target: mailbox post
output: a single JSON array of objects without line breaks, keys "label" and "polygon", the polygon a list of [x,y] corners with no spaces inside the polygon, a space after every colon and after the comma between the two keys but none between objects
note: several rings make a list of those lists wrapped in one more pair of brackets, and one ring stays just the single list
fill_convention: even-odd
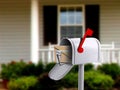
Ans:
[{"label": "mailbox post", "polygon": [[78,90],[84,90],[84,64],[82,64],[78,66]]},{"label": "mailbox post", "polygon": [[84,90],[84,64],[96,62],[99,62],[100,60],[100,42],[95,38],[86,38],[85,42],[84,43],[82,48],[84,48],[84,52],[80,53],[77,51],[79,44],[79,42],[82,40],[79,38],[65,38],[67,39],[62,39],[59,46],[57,47],[55,47],[55,58],[57,61],[56,65],[55,65],[49,73],[49,77],[54,80],[59,80],[63,78],[72,68],[74,65],[78,65],[79,66],[78,77],[78,90]]}]

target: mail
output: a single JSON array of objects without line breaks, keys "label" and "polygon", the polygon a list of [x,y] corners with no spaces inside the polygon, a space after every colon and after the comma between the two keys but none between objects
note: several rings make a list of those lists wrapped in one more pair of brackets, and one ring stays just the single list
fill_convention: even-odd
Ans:
[{"label": "mail", "polygon": [[55,61],[59,63],[68,63],[72,62],[72,52],[70,46],[56,46],[55,45],[54,50]]}]

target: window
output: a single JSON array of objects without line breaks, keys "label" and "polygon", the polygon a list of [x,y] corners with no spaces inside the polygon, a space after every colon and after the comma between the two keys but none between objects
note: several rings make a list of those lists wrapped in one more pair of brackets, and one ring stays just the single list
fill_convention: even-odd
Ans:
[{"label": "window", "polygon": [[58,30],[59,34],[59,37],[62,38],[66,37],[71,38],[80,37],[78,38],[82,37],[82,36],[84,32],[83,33],[84,27],[84,11],[82,6],[60,6],[59,9],[59,23],[58,28],[59,32]]},{"label": "window", "polygon": [[95,37],[99,39],[99,22],[100,9],[99,5],[70,5],[62,6],[64,5],[59,6],[53,5],[49,5],[47,6],[43,6],[43,22],[44,26],[43,30],[44,34],[44,45],[48,45],[48,43],[54,44],[58,44],[56,43],[60,42],[60,39],[66,37],[71,38],[80,37],[78,38],[82,37],[82,36],[87,28],[92,28],[90,29],[94,30],[93,37]]}]

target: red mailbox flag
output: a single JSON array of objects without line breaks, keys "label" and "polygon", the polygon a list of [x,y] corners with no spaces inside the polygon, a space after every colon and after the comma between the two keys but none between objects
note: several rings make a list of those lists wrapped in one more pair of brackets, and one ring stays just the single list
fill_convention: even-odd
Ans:
[{"label": "red mailbox flag", "polygon": [[78,47],[78,51],[79,53],[83,53],[84,49],[83,50],[82,46],[87,36],[92,36],[93,34],[93,30],[92,30],[88,28],[85,34],[84,35],[84,36],[81,41]]}]

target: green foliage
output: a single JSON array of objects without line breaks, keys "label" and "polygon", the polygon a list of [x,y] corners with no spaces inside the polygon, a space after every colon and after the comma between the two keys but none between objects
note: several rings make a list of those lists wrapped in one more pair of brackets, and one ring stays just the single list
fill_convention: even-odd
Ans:
[{"label": "green foliage", "polygon": [[34,76],[38,76],[42,73],[44,72],[44,66],[40,61],[37,65],[32,63],[33,62],[26,63],[22,61],[18,62],[13,61],[7,64],[2,64],[1,78],[2,77],[4,79],[10,80],[12,78],[17,78],[23,76],[29,76],[33,75]]},{"label": "green foliage", "polygon": [[48,73],[44,73],[40,75],[38,79],[39,81],[37,85],[38,86],[34,86],[36,87],[32,90],[57,90],[62,87],[62,85],[61,83],[60,85],[61,81],[55,81],[51,79],[48,77]]},{"label": "green foliage", "polygon": [[45,65],[45,72],[48,72],[53,68],[56,63],[54,62],[52,62]]},{"label": "green foliage", "polygon": [[[86,64],[85,63],[84,70],[87,71],[95,69],[94,68],[93,69],[94,65],[90,63]],[[70,72],[75,73],[79,72],[78,71],[78,65],[74,65],[74,66],[71,70]]]},{"label": "green foliage", "polygon": [[22,72],[21,72],[23,76],[29,76],[33,75],[34,76],[38,76],[42,73],[44,72],[44,66],[42,62],[38,62],[38,64],[35,64],[31,62],[29,62],[29,63],[25,65],[25,66],[22,70]]},{"label": "green foliage", "polygon": [[33,87],[35,84],[36,86],[37,80],[35,77],[31,76],[27,77],[23,77],[16,79],[11,80],[8,84],[8,89],[11,90],[29,90],[29,88]]},{"label": "green foliage", "polygon": [[21,76],[21,72],[26,64],[22,61],[18,62],[12,61],[11,63],[7,64],[2,64],[1,78],[2,77],[4,79],[10,80],[12,78],[17,78]]},{"label": "green foliage", "polygon": [[120,66],[117,64],[113,63],[111,64],[102,64],[102,65],[98,67],[98,70],[102,72],[111,76],[112,76],[113,79],[116,79],[120,74]]},{"label": "green foliage", "polygon": [[114,83],[113,79],[108,75],[106,75],[96,71],[88,71],[86,72],[85,73],[85,80],[84,78],[85,84],[85,90],[107,90],[111,89]]},{"label": "green foliage", "polygon": [[26,65],[22,70],[22,74],[23,76],[27,76],[34,75],[35,71],[35,64],[31,63],[27,64]]},{"label": "green foliage", "polygon": [[[75,65],[69,73],[61,80],[57,81],[51,80],[48,76],[48,72],[53,68],[55,64],[54,62],[50,63],[49,63],[45,65],[41,62],[40,62],[37,64],[33,64],[32,62],[26,63],[22,61],[18,62],[11,61],[13,62],[6,64],[2,64],[2,68],[1,75],[3,79],[11,80],[10,81],[8,85],[8,86],[10,89],[8,90],[49,90],[57,90],[63,87],[68,88],[77,88],[78,86],[78,65]],[[118,87],[120,86],[120,69],[119,65],[115,64],[104,64],[100,66],[96,69],[101,72],[94,71],[93,64],[85,64],[85,90],[98,90],[103,89],[101,90],[106,90],[110,89],[113,85],[114,81],[112,80],[115,79],[115,86]],[[34,78],[37,77],[39,78]],[[31,78],[30,80],[28,79]],[[106,74],[108,75],[105,75]],[[27,77],[24,77],[25,76]]]},{"label": "green foliage", "polygon": [[87,71],[93,70],[94,69],[94,65],[90,63],[86,64],[85,65],[84,70]]},{"label": "green foliage", "polygon": [[35,75],[38,76],[44,72],[45,72],[45,67],[43,63],[42,62],[38,62],[38,64],[36,66],[35,71]]},{"label": "green foliage", "polygon": [[78,85],[78,73],[70,73],[68,74],[63,78],[61,82],[62,82],[62,85],[66,88],[71,88],[79,86]]},{"label": "green foliage", "polygon": [[78,71],[78,65],[74,65],[74,66],[71,70],[70,72],[73,73],[77,73]]}]

